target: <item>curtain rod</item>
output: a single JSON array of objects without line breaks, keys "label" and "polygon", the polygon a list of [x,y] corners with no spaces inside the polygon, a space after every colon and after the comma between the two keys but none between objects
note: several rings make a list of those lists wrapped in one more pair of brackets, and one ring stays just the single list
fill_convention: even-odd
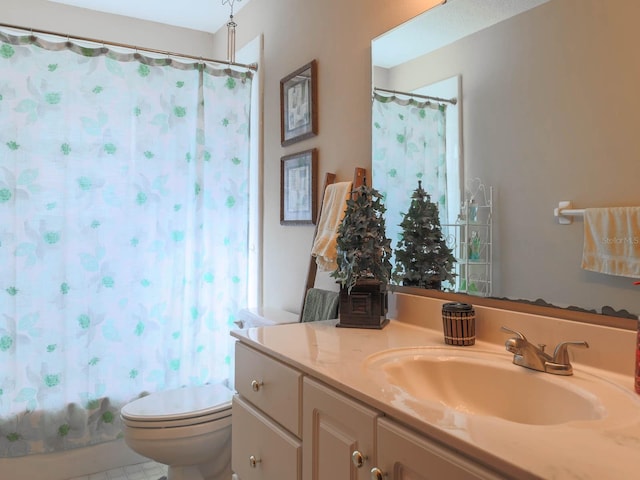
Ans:
[{"label": "curtain rod", "polygon": [[385,89],[376,87],[374,87],[374,91],[389,93],[394,94],[404,95],[412,97],[424,99],[431,100],[439,102],[449,103],[455,105],[457,104],[457,98],[448,99],[423,95],[412,93],[398,91]]},{"label": "curtain rod", "polygon": [[90,42],[98,44],[131,49],[138,51],[177,57],[194,60],[202,62],[206,62],[232,66],[253,70],[257,70],[257,63],[246,64],[199,57],[187,54],[183,54],[141,47],[129,44],[107,41],[86,37],[69,35],[51,31],[24,27],[10,24],[0,23],[0,27],[3,27],[22,30],[27,32],[58,36],[64,38]]}]

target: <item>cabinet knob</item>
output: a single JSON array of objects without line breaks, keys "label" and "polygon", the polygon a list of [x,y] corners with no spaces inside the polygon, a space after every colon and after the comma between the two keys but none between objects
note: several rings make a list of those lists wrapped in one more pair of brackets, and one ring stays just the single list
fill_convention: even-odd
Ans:
[{"label": "cabinet knob", "polygon": [[352,462],[356,468],[361,468],[364,464],[368,457],[360,452],[361,451],[356,450],[352,453]]},{"label": "cabinet knob", "polygon": [[256,468],[258,463],[261,463],[261,459],[256,458],[255,456],[251,455],[249,458],[249,464],[251,468]]},{"label": "cabinet knob", "polygon": [[382,480],[387,476],[379,468],[375,467],[371,469],[371,480]]},{"label": "cabinet knob", "polygon": [[260,389],[264,384],[262,381],[253,380],[251,383],[251,387],[254,392],[258,392]]}]

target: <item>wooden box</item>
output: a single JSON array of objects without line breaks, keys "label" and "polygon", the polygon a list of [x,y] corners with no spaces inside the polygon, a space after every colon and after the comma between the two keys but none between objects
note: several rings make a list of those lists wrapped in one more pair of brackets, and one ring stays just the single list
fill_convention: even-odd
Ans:
[{"label": "wooden box", "polygon": [[386,317],[388,309],[388,293],[386,289],[386,285],[377,281],[360,281],[352,288],[350,293],[346,287],[341,287],[340,292],[339,319],[338,327],[377,329],[382,329],[389,321]]}]

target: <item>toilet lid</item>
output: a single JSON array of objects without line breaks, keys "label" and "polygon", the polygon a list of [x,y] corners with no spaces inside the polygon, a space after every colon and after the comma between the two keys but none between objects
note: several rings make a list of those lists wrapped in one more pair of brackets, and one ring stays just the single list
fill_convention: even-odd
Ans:
[{"label": "toilet lid", "polygon": [[124,422],[131,426],[153,428],[160,427],[189,425],[211,421],[231,415],[231,403],[233,392],[223,384],[214,384],[205,386],[187,387],[159,392],[137,399],[122,407],[121,416]]}]

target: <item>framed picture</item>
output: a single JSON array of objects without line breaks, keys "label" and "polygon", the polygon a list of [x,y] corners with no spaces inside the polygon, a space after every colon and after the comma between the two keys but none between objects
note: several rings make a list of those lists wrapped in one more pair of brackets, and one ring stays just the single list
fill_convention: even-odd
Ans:
[{"label": "framed picture", "polygon": [[281,130],[281,144],[284,146],[317,135],[317,65],[315,59],[284,78],[280,82]]},{"label": "framed picture", "polygon": [[294,225],[315,224],[317,212],[317,189],[316,185],[317,167],[317,149],[311,149],[297,153],[285,156],[281,160],[281,205],[280,224],[285,225]]}]

